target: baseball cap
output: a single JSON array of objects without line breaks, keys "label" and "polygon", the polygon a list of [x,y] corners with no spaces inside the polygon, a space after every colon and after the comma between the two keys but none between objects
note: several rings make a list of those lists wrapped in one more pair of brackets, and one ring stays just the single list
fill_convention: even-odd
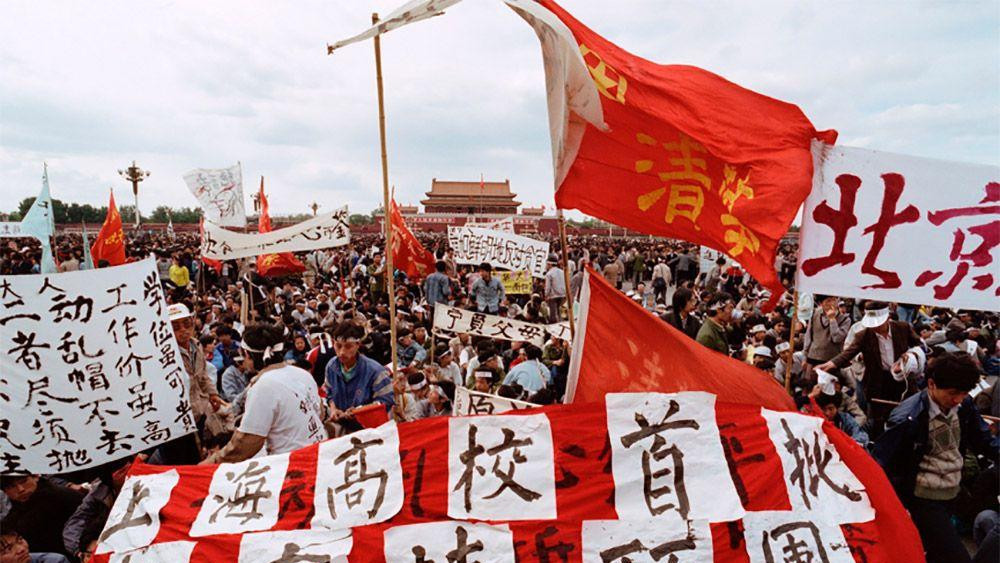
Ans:
[{"label": "baseball cap", "polygon": [[167,311],[170,322],[190,317],[191,313],[187,306],[182,303],[176,303],[168,306]]}]

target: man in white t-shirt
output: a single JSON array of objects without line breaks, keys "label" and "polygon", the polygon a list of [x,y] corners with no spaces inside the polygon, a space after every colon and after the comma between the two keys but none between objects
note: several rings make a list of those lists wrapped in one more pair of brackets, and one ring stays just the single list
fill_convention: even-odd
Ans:
[{"label": "man in white t-shirt", "polygon": [[282,358],[282,330],[273,325],[261,324],[248,327],[241,345],[259,370],[248,391],[245,410],[240,426],[226,446],[202,462],[206,464],[243,461],[252,457],[265,446],[268,455],[286,453],[324,440],[328,437],[322,422],[322,407],[316,384],[311,374],[297,367],[285,364]]}]

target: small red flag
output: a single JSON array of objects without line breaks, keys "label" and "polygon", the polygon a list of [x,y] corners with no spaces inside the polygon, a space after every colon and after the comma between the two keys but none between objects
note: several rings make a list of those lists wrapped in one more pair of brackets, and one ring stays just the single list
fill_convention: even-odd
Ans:
[{"label": "small red flag", "polygon": [[95,267],[101,260],[105,260],[112,266],[124,264],[126,259],[123,230],[121,216],[116,206],[112,190],[110,197],[108,211],[104,222],[91,248],[91,254]]},{"label": "small red flag", "polygon": [[[305,265],[290,252],[266,254],[257,257],[257,269],[259,274],[266,277],[276,277],[305,272]],[[258,223],[258,233],[264,233],[272,231],[271,221],[269,216],[268,203],[264,190],[264,185],[262,176],[259,194],[260,210],[260,215]]]},{"label": "small red flag", "polygon": [[393,232],[392,256],[395,269],[405,272],[410,279],[422,279],[434,271],[435,261],[434,257],[419,241],[407,227],[396,202],[391,200],[390,205],[391,209],[390,216]]},{"label": "small red flag", "polygon": [[601,401],[606,393],[655,391],[660,392],[704,391],[716,394],[720,401],[758,405],[777,410],[794,409],[794,402],[781,385],[770,375],[747,364],[706,348],[655,316],[611,286],[605,279],[588,267],[580,298],[581,309],[567,385],[567,402]]},{"label": "small red flag", "polygon": [[555,194],[557,207],[576,209],[595,217],[646,233],[679,238],[722,251],[743,265],[761,284],[771,289],[774,303],[784,291],[773,266],[776,248],[812,187],[811,140],[834,143],[836,131],[818,132],[797,106],[753,92],[708,71],[693,66],[656,64],[631,54],[593,32],[551,0],[537,0],[570,29],[596,86],[607,131],[587,123],[574,158]]}]

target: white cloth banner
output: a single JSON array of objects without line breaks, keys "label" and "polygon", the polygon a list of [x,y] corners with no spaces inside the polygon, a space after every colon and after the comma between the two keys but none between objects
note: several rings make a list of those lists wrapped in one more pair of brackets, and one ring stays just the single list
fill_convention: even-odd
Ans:
[{"label": "white cloth banner", "polygon": [[34,236],[22,231],[22,226],[21,222],[0,222],[0,238],[7,237],[17,237]]},{"label": "white cloth banner", "polygon": [[485,262],[496,268],[508,270],[526,270],[531,272],[534,277],[544,277],[549,251],[549,243],[535,240],[527,237],[479,227],[465,226],[454,227],[450,226],[448,230],[448,244],[455,252],[455,261],[460,264],[479,264]]},{"label": "white cloth banner", "polygon": [[512,216],[494,221],[478,223],[467,223],[466,226],[470,226],[483,228],[514,234],[514,225]]},{"label": "white cloth banner", "polygon": [[854,148],[814,144],[814,186],[804,206],[797,277],[798,291],[898,302],[987,310],[1000,310],[1000,271],[995,250],[1000,240],[1000,167],[955,163]]},{"label": "white cloth banner", "polygon": [[0,276],[0,348],[5,352],[0,358],[0,436],[1,473],[27,472],[45,474],[68,472],[98,465],[133,454],[195,430],[189,406],[188,381],[166,313],[166,307],[154,259],[148,260],[110,268],[34,276]]},{"label": "white cloth banner", "polygon": [[477,415],[488,415],[499,414],[510,411],[527,409],[540,406],[532,403],[501,397],[497,395],[479,392],[463,387],[456,387],[452,412],[454,416]]},{"label": "white cloth banner", "polygon": [[459,2],[461,0],[411,0],[395,10],[382,19],[376,24],[356,35],[340,41],[328,46],[328,54],[332,54],[336,49],[367,39],[372,38],[402,26],[436,16],[443,15],[445,9]]},{"label": "white cloth banner", "polygon": [[252,234],[229,231],[205,220],[201,251],[202,256],[219,260],[235,259],[275,253],[304,251],[337,247],[348,244],[350,237],[347,206],[334,211],[325,213],[293,225],[265,233]]},{"label": "white cloth banner", "polygon": [[434,310],[433,327],[435,332],[464,333],[496,339],[512,341],[527,341],[539,346],[543,345],[546,339],[546,334],[550,334],[554,337],[568,340],[568,322],[545,325],[525,322],[504,317],[471,311],[437,303]]},{"label": "white cloth banner", "polygon": [[700,246],[699,257],[700,273],[703,275],[707,275],[710,270],[716,266],[716,262],[720,257],[726,260],[726,264],[723,269],[734,262],[732,259],[723,253],[711,248],[704,246]]},{"label": "white cloth banner", "polygon": [[228,168],[218,169],[195,169],[184,174],[183,178],[189,189],[199,202],[205,213],[206,222],[211,222],[221,226],[242,228],[246,226],[246,215],[243,194],[242,175],[241,164],[237,164]]}]

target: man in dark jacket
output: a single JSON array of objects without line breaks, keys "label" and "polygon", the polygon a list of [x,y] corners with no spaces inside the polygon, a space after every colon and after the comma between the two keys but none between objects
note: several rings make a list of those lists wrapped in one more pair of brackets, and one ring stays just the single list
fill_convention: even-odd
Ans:
[{"label": "man in dark jacket", "polygon": [[842,352],[823,364],[819,365],[818,369],[827,370],[846,367],[859,352],[863,355],[864,373],[862,383],[863,396],[868,400],[867,411],[870,427],[869,435],[876,438],[880,435],[886,420],[892,409],[892,405],[871,401],[875,399],[899,402],[907,388],[906,380],[898,381],[891,374],[892,365],[910,348],[922,343],[909,324],[890,320],[888,307],[883,303],[871,301],[865,304],[865,312],[861,322],[864,328]]},{"label": "man in dark jacket", "polygon": [[62,536],[63,526],[80,504],[84,497],[84,493],[54,483],[47,478],[36,475],[25,476],[4,476],[0,482],[0,487],[11,500],[12,508],[0,525],[1,529],[17,531],[27,542],[30,552],[58,553],[68,556],[76,556],[65,549]]},{"label": "man in dark jacket", "polygon": [[885,431],[875,444],[873,455],[883,468],[920,533],[929,563],[971,561],[951,520],[951,502],[958,495],[966,451],[970,450],[998,462],[1000,457],[1000,440],[991,434],[968,395],[979,379],[978,368],[968,355],[946,353],[931,362],[926,371],[927,388],[903,401],[891,413]]}]

